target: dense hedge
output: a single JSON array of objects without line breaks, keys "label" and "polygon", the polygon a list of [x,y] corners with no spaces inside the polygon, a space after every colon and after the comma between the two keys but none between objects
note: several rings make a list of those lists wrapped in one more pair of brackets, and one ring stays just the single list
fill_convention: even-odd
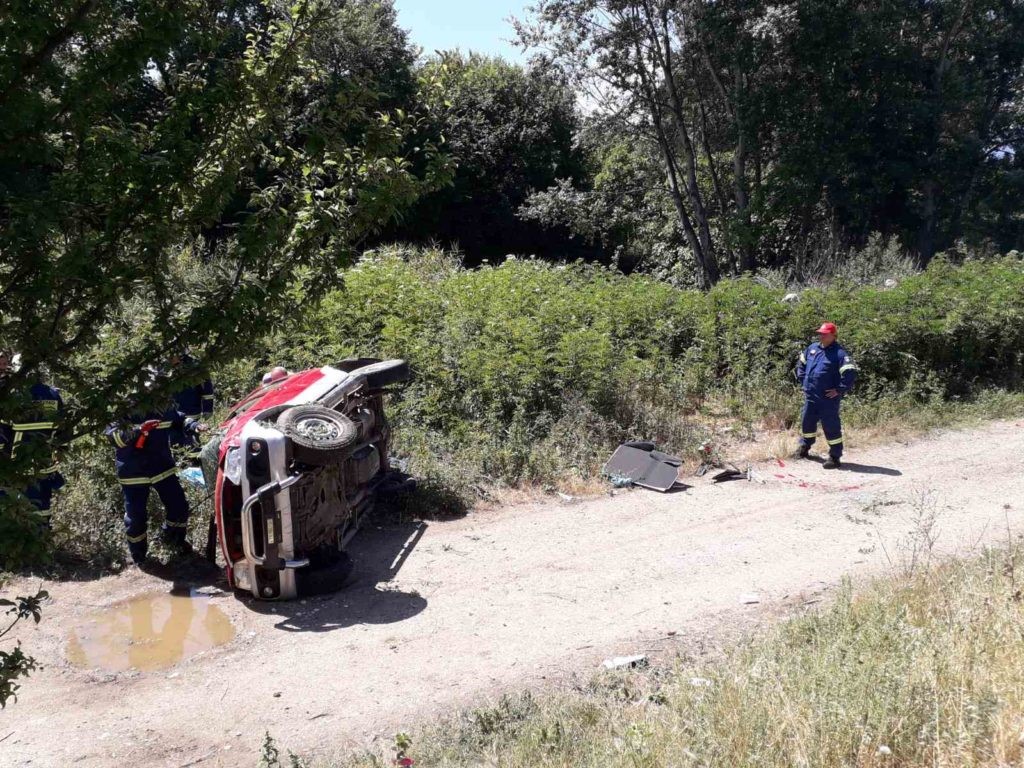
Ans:
[{"label": "dense hedge", "polygon": [[853,402],[885,414],[893,397],[902,403],[968,397],[980,387],[1018,388],[1024,375],[1024,263],[1017,254],[955,265],[938,258],[929,269],[888,289],[837,286],[804,291],[797,302],[783,302],[784,292],[749,279],[723,282],[709,293],[680,290],[646,277],[621,275],[596,266],[554,266],[534,261],[510,260],[499,266],[465,271],[443,253],[393,251],[369,256],[346,274],[346,287],[306,310],[300,322],[275,335],[242,376],[237,365],[220,377],[249,384],[260,367],[280,362],[293,367],[317,365],[353,354],[408,358],[417,379],[392,405],[402,450],[412,455],[420,473],[442,472],[455,485],[468,474],[487,480],[548,482],[568,471],[586,477],[616,441],[629,437],[652,438],[679,452],[691,451],[706,435],[699,412],[710,410],[752,421],[774,412],[776,426],[787,426],[797,414],[800,399],[791,374],[797,357],[823,319],[836,321],[843,341],[862,369]]},{"label": "dense hedge", "polygon": [[644,277],[627,277],[593,266],[556,267],[532,261],[509,261],[498,267],[463,271],[439,254],[393,254],[368,257],[346,275],[346,290],[332,294],[295,329],[274,341],[280,356],[294,365],[321,363],[351,352],[406,357],[416,369],[417,383],[404,405],[435,426],[466,420],[494,425],[510,423],[517,414],[531,419],[561,412],[570,393],[610,417],[623,388],[688,397],[695,401],[721,390],[789,386],[796,358],[822,319],[834,320],[840,327],[841,339],[861,367],[861,396],[908,389],[946,396],[966,394],[979,384],[1019,385],[1024,374],[1024,262],[1016,255],[955,266],[943,260],[890,289],[836,287],[804,291],[796,303],[783,302],[783,291],[766,288],[749,279],[723,282],[709,293],[682,291]]}]

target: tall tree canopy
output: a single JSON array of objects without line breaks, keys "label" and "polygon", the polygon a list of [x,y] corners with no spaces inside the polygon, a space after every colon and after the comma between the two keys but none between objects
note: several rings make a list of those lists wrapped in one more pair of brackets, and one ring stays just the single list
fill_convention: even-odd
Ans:
[{"label": "tall tree canopy", "polygon": [[[544,57],[561,67],[586,94],[594,122],[615,137],[610,147],[631,136],[638,155],[659,160],[650,184],[669,202],[697,284],[710,285],[722,275],[802,259],[811,246],[849,247],[863,244],[873,231],[897,237],[923,264],[962,237],[1008,249],[1024,242],[1022,162],[1024,147],[1024,5],[1003,0],[945,0],[924,4],[907,0],[881,0],[871,3],[800,0],[780,5],[756,0],[540,0],[519,30],[523,42],[543,48]],[[591,188],[562,184],[535,200],[533,215],[571,225],[589,219],[581,212]]]},{"label": "tall tree canopy", "polygon": [[425,61],[419,75],[434,84],[432,113],[442,117],[437,129],[456,168],[452,185],[426,195],[402,221],[402,226],[388,232],[387,237],[415,242],[433,242],[460,247],[471,265],[483,259],[514,253],[553,258],[584,254],[581,244],[568,242],[567,232],[557,228],[552,232],[516,214],[531,193],[545,189],[561,178],[580,180],[584,177],[584,155],[574,144],[580,123],[575,94],[556,69],[542,65],[526,67],[488,56],[447,52]]},{"label": "tall tree canopy", "polygon": [[[0,16],[0,342],[21,354],[21,371],[0,381],[0,413],[16,412],[28,382],[45,370],[67,387],[72,398],[67,428],[90,429],[131,401],[140,390],[146,367],[189,345],[199,362],[237,352],[279,318],[281,312],[330,285],[360,244],[426,190],[447,180],[447,166],[427,135],[429,100],[411,97],[430,82],[416,82],[409,70],[411,54],[389,6],[363,0],[300,0],[294,3],[250,0],[15,0]],[[27,455],[17,463],[5,462],[0,485],[9,487],[38,469]],[[425,106],[410,111],[396,106],[412,100]]]}]

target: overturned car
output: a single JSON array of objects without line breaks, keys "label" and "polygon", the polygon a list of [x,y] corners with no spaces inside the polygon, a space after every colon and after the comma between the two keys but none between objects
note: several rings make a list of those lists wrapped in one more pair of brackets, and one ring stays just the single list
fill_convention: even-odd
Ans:
[{"label": "overturned car", "polygon": [[284,600],[336,590],[342,586],[353,567],[344,549],[374,505],[377,492],[388,475],[390,431],[382,403],[386,389],[409,379],[408,365],[400,360],[350,359],[336,365],[287,374],[256,389],[234,407],[221,428],[223,439],[204,450],[204,471],[211,480],[215,470],[214,508],[218,542],[231,586],[265,600]]}]

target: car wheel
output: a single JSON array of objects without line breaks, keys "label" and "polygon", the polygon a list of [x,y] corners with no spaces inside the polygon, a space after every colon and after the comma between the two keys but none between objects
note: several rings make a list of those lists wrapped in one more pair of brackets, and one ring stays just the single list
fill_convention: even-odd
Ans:
[{"label": "car wheel", "polygon": [[358,439],[358,427],[351,419],[331,409],[318,405],[297,405],[283,412],[278,418],[276,424],[277,428],[290,438],[293,449],[293,457],[299,462],[317,466],[325,465],[345,456],[348,450]]},{"label": "car wheel", "polygon": [[315,569],[304,568],[296,571],[296,587],[299,597],[307,597],[332,593],[341,589],[349,582],[354,566],[352,558],[346,553],[340,553],[340,557],[334,562],[329,565]]},{"label": "car wheel", "polygon": [[354,377],[365,377],[368,389],[373,390],[382,389],[390,385],[407,381],[410,377],[410,371],[408,363],[403,360],[385,360],[360,367],[351,371],[350,375]]}]

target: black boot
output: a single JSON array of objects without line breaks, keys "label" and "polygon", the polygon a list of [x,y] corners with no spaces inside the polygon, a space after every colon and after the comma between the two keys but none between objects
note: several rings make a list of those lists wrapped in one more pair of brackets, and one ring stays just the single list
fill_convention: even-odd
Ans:
[{"label": "black boot", "polygon": [[194,550],[187,540],[183,529],[164,529],[161,534],[161,541],[175,559],[185,558],[194,555]]},{"label": "black boot", "polygon": [[823,467],[825,469],[838,469],[841,465],[841,460],[837,457],[831,456],[824,462]]},{"label": "black boot", "polygon": [[791,459],[804,459],[808,458],[810,447],[805,445],[801,445],[795,452],[791,454]]}]

